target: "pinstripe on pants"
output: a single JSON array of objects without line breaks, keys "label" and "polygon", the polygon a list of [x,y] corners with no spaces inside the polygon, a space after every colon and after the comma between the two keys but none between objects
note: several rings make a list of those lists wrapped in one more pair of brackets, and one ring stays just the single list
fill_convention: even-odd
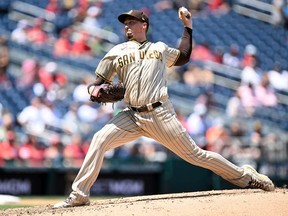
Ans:
[{"label": "pinstripe on pants", "polygon": [[75,191],[85,196],[89,196],[90,189],[96,180],[101,168],[105,152],[111,149],[115,148],[132,141],[142,136],[146,136],[153,139],[162,144],[170,150],[186,161],[194,165],[209,169],[218,175],[230,182],[241,187],[246,187],[251,178],[250,175],[246,174],[243,169],[233,164],[218,154],[213,152],[203,150],[197,146],[176,117],[174,109],[170,101],[166,100],[162,105],[149,112],[144,112],[138,113],[127,108],[112,118],[109,123],[94,135],[90,147],[79,172],[73,183],[72,188]]}]

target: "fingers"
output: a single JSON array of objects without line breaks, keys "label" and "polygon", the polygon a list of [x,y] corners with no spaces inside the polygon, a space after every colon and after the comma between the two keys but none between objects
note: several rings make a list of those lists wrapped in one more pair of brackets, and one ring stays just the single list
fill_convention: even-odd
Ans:
[{"label": "fingers", "polygon": [[181,19],[185,18],[190,19],[191,15],[190,13],[185,14],[183,11],[180,11],[180,19]]},{"label": "fingers", "polygon": [[188,9],[184,7],[180,7],[178,10],[178,15],[180,19],[190,19],[191,18],[191,14],[188,10]]},{"label": "fingers", "polygon": [[178,11],[179,17],[181,19],[186,19],[184,18],[190,19],[191,15],[191,13],[187,10],[188,9],[184,7],[180,7]]},{"label": "fingers", "polygon": [[192,24],[191,13],[184,7],[180,7],[178,10],[178,14],[179,18],[186,27],[192,28]]},{"label": "fingers", "polygon": [[95,85],[89,85],[88,88],[88,93],[91,95],[92,92],[95,87]]},{"label": "fingers", "polygon": [[95,98],[99,97],[99,92],[101,88],[100,86],[92,86],[89,88],[90,96],[97,97]]}]

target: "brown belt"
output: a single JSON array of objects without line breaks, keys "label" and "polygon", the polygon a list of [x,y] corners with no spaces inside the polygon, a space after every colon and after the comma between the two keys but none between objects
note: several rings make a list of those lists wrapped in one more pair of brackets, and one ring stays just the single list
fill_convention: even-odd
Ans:
[{"label": "brown belt", "polygon": [[136,112],[145,112],[153,110],[153,109],[162,105],[162,102],[158,101],[159,102],[151,103],[150,103],[141,107],[138,108],[134,107],[130,107],[131,109],[132,110]]}]

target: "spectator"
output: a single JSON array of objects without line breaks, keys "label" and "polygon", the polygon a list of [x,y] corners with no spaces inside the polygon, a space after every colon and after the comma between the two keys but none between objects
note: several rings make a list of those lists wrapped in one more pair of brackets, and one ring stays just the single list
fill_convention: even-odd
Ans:
[{"label": "spectator", "polygon": [[206,4],[208,4],[208,8],[210,12],[227,13],[230,9],[230,7],[226,0],[211,0]]},{"label": "spectator", "polygon": [[213,125],[206,130],[206,135],[205,133],[206,139],[206,149],[210,151],[214,151],[218,153],[222,153],[222,150],[225,145],[227,145],[227,142],[229,142],[229,137],[223,122],[221,119],[217,119]]},{"label": "spectator", "polygon": [[39,76],[39,80],[42,85],[43,83],[44,88],[47,90],[49,90],[53,84],[54,80],[53,79],[53,75],[56,74],[57,70],[57,64],[54,62],[49,62],[44,65],[45,66],[40,67],[38,74]]},{"label": "spectator", "polygon": [[84,28],[90,31],[97,31],[100,27],[101,29],[101,24],[99,22],[99,16],[101,16],[102,10],[102,8],[101,7],[97,5],[92,5],[94,6],[89,7],[87,11],[87,16],[84,18],[83,23]]},{"label": "spectator", "polygon": [[213,108],[213,94],[210,90],[206,90],[208,91],[205,91],[198,96],[195,102],[198,104],[199,104],[199,103],[204,105],[204,107],[205,105],[208,111],[212,106]]},{"label": "spectator", "polygon": [[40,136],[43,136],[47,126],[57,126],[57,128],[59,124],[59,120],[48,106],[43,103],[42,99],[38,97],[36,97],[31,100],[30,104],[21,111],[18,116],[17,119],[20,124],[29,133]]},{"label": "spectator", "polygon": [[164,10],[168,10],[173,8],[173,2],[170,0],[161,0],[157,2],[154,4],[154,8],[158,11],[156,12],[160,12]]},{"label": "spectator", "polygon": [[35,167],[41,167],[43,166],[44,156],[44,149],[41,145],[36,136],[31,135],[27,135],[26,139],[19,148],[18,152],[19,158],[23,164],[23,165]]},{"label": "spectator", "polygon": [[91,55],[96,56],[103,56],[104,52],[105,54],[105,49],[103,44],[103,40],[99,37],[95,36],[91,36],[89,39],[88,44],[91,49]]},{"label": "spectator", "polygon": [[232,44],[231,46],[230,44],[229,52],[224,53],[223,58],[223,64],[234,68],[240,68],[241,66],[241,59],[239,53],[239,48],[236,44]]},{"label": "spectator", "polygon": [[[16,159],[17,155],[15,152],[16,150],[17,144],[14,142],[16,142],[15,137],[15,131],[14,133],[15,127],[13,114],[8,111],[4,109],[1,103],[0,104],[0,166],[5,165],[10,162],[14,162],[12,160]],[[15,151],[14,150],[15,147]]]},{"label": "spectator", "polygon": [[175,111],[177,115],[177,117],[179,121],[187,131],[188,128],[185,115],[182,113],[180,109],[178,110],[179,109],[175,109]]},{"label": "spectator", "polygon": [[70,52],[73,57],[80,57],[78,56],[88,57],[92,55],[91,49],[88,45],[88,33],[86,32],[78,32],[80,33],[75,33],[74,36],[75,36],[74,41],[72,44]]},{"label": "spectator", "polygon": [[258,102],[256,96],[255,98],[254,86],[250,83],[246,84],[244,84],[238,87],[237,91],[241,100],[241,103],[244,109],[244,115],[251,116],[252,116],[254,112],[256,107],[258,106]]},{"label": "spectator", "polygon": [[144,156],[142,152],[142,147],[143,143],[141,142],[141,138],[133,142],[131,142],[124,146],[119,147],[124,150],[121,151],[125,153],[122,153],[122,158],[125,157],[132,159],[140,160],[144,160]]},{"label": "spectator", "polygon": [[255,121],[252,130],[249,132],[248,130],[248,139],[242,146],[242,151],[241,158],[238,159],[243,163],[248,163],[253,166],[256,167],[257,165],[257,161],[261,156],[261,146],[265,135],[263,132],[263,127],[261,122],[259,121]]},{"label": "spectator", "polygon": [[226,114],[227,116],[232,118],[239,117],[243,116],[244,118],[246,115],[246,113],[242,103],[241,98],[239,94],[238,90],[236,90],[233,96],[230,98],[229,99],[226,106]]},{"label": "spectator", "polygon": [[[6,110],[1,110],[0,111],[0,140],[7,140],[8,138],[8,133],[9,131],[13,131],[15,128],[15,120],[13,114]],[[1,103],[0,105],[2,106]],[[0,108],[1,109],[1,106]]]},{"label": "spectator", "polygon": [[57,134],[51,136],[49,141],[49,145],[44,151],[45,164],[50,167],[51,166],[55,167],[56,166],[58,167],[62,165],[63,157],[63,143],[62,143],[59,135]]},{"label": "spectator", "polygon": [[151,139],[146,137],[140,137],[140,138],[132,142],[125,146],[121,146],[120,148],[114,149],[116,150],[114,154],[116,156],[123,158],[133,159],[137,161],[142,161],[144,160],[156,162],[162,162],[166,160],[167,158],[167,149],[162,146],[158,143]]},{"label": "spectator", "polygon": [[112,117],[114,113],[115,110],[113,109],[113,105],[109,104],[104,105],[100,106],[97,110],[98,111],[97,116],[97,122],[100,124],[104,124],[108,122]]},{"label": "spectator", "polygon": [[[257,167],[257,163],[259,159],[261,156],[261,151],[259,143],[262,139],[259,139],[258,132],[261,130],[259,126],[260,126],[258,122],[256,122],[251,131],[246,131],[242,126],[241,128],[241,123],[237,122],[233,122],[230,126],[230,140],[228,144],[223,149],[222,154],[226,157],[230,158],[230,160],[240,166],[246,163],[247,163],[253,166]],[[247,125],[244,126],[247,127]]]},{"label": "spectator", "polygon": [[287,159],[287,152],[285,151],[287,143],[288,142],[284,141],[282,136],[280,136],[274,132],[270,131],[270,132],[266,134],[261,143],[261,161],[259,170],[261,170],[265,173],[270,175],[274,175],[276,177],[285,178],[287,175],[287,167],[286,163]]},{"label": "spectator", "polygon": [[223,59],[224,51],[222,47],[216,47],[214,53],[214,62],[221,64],[223,64]]},{"label": "spectator", "polygon": [[183,82],[188,85],[193,86],[197,86],[198,84],[198,78],[202,71],[201,68],[194,64],[189,64],[186,70],[184,70],[182,77],[183,78]]},{"label": "spectator", "polygon": [[191,15],[195,14],[195,15],[202,12],[206,10],[207,6],[207,2],[204,0],[190,0],[189,2],[188,0],[188,5],[187,9],[193,14]]},{"label": "spectator", "polygon": [[70,56],[70,52],[72,45],[71,40],[70,42],[70,37],[71,31],[69,28],[65,28],[60,31],[60,33],[59,38],[57,38],[54,44],[53,49],[53,54],[56,58],[63,57],[68,57]]},{"label": "spectator", "polygon": [[1,167],[1,162],[3,166],[7,165],[12,162],[14,163],[18,158],[17,149],[18,147],[16,143],[16,136],[14,131],[7,131],[7,136],[5,140],[1,140],[0,138],[0,150],[1,148],[0,155],[0,165]]},{"label": "spectator", "polygon": [[276,90],[279,90],[288,91],[288,72],[284,70],[282,70],[282,68],[279,62],[276,62],[272,70],[268,71],[269,82],[270,82],[272,87]]},{"label": "spectator", "polygon": [[9,65],[10,61],[9,53],[9,49],[6,43],[7,42],[5,37],[0,35],[0,85],[9,85],[10,83],[9,79],[7,75],[7,69]]},{"label": "spectator", "polygon": [[187,124],[188,132],[196,141],[202,148],[204,148],[206,144],[205,139],[205,135],[207,130],[211,125],[212,123],[207,114],[207,108],[204,104],[200,103],[196,104],[195,103],[194,110],[188,117],[187,120]]},{"label": "spectator", "polygon": [[46,93],[46,98],[50,101],[54,101],[58,99],[62,100],[66,98],[67,96],[67,87],[66,85],[68,81],[68,78],[66,74],[62,72],[58,69],[58,64],[52,61],[47,63],[44,66],[39,69],[39,80],[47,92]]},{"label": "spectator", "polygon": [[84,155],[86,155],[90,146],[90,144],[89,140],[83,140],[82,145],[83,146],[81,146],[84,153]]},{"label": "spectator", "polygon": [[55,122],[51,124],[47,124],[46,127],[49,130],[51,130],[59,133],[62,132],[62,122],[63,112],[64,112],[62,108],[63,108],[63,104],[60,104],[61,100],[56,101],[51,101],[47,99],[44,99],[43,101],[46,107],[52,112],[52,116],[55,118]]},{"label": "spectator", "polygon": [[99,114],[98,109],[98,105],[90,101],[87,101],[79,106],[77,112],[77,116],[80,122],[81,122],[81,126],[80,131],[81,129],[82,134],[89,134],[95,129],[95,125],[92,123],[98,121]]},{"label": "spectator", "polygon": [[84,156],[84,152],[81,146],[82,144],[82,137],[79,135],[81,134],[73,134],[72,138],[71,139],[71,143],[67,143],[64,148],[63,153],[65,166],[80,167],[82,163]]},{"label": "spectator", "polygon": [[229,137],[226,143],[222,148],[221,150],[221,154],[226,155],[224,156],[228,158],[232,161],[234,161],[235,157],[235,155],[243,153],[242,152],[241,147],[243,142],[243,138],[245,137],[246,130],[245,132],[244,128],[246,125],[243,127],[241,123],[237,121],[232,121],[231,124],[228,125],[228,128],[227,133]]},{"label": "spectator", "polygon": [[11,39],[16,42],[22,44],[26,44],[28,41],[28,33],[29,25],[27,20],[23,19],[19,21],[16,28],[11,32]]},{"label": "spectator", "polygon": [[258,102],[258,105],[261,106],[276,106],[277,104],[277,98],[273,88],[270,85],[268,74],[269,73],[265,73],[262,77],[260,84],[255,86],[255,96]]},{"label": "spectator", "polygon": [[261,141],[262,143],[263,139],[266,135],[264,131],[262,122],[258,120],[257,119],[254,123],[252,130],[251,130],[249,135],[250,139],[250,146],[254,146],[259,147],[261,146]]},{"label": "spectator", "polygon": [[48,42],[49,36],[44,30],[43,28],[44,22],[44,20],[39,18],[35,18],[34,21],[34,25],[30,28],[28,29],[27,34],[28,41],[36,45],[42,45],[47,42]]},{"label": "spectator", "polygon": [[74,17],[75,22],[83,22],[83,21],[87,15],[87,11],[90,5],[90,1],[86,0],[79,0],[77,3],[77,4],[72,10],[75,15],[75,19]]},{"label": "spectator", "polygon": [[97,120],[98,114],[98,109],[96,108],[94,103],[90,101],[86,101],[86,102],[80,105],[77,113],[80,120],[81,121],[87,123],[91,123]]},{"label": "spectator", "polygon": [[[77,6],[77,1],[75,0],[62,0],[60,3],[62,9],[66,11],[70,11],[71,10]],[[81,2],[83,2],[82,0]]]},{"label": "spectator", "polygon": [[197,66],[198,65],[190,64],[187,69],[187,70],[183,72],[183,80],[185,84],[192,86],[211,86],[214,80],[214,75],[212,71],[206,68],[202,68]]},{"label": "spectator", "polygon": [[194,40],[194,45],[192,54],[191,55],[191,60],[194,61],[215,61],[215,57],[213,51],[211,50],[209,42],[205,41],[201,42],[203,43],[197,44],[195,46],[195,42]]},{"label": "spectator", "polygon": [[58,35],[61,31],[61,30],[72,26],[74,21],[75,21],[75,16],[77,16],[77,15],[74,10],[75,2],[69,0],[71,4],[69,5],[64,4],[63,1],[59,2],[59,7],[58,9],[53,23],[54,23],[54,30]]},{"label": "spectator", "polygon": [[58,0],[49,0],[49,1],[45,8],[46,10],[53,13],[57,13],[59,11],[59,7],[57,1]]},{"label": "spectator", "polygon": [[241,138],[245,136],[246,134],[246,132],[245,127],[247,127],[240,122],[238,121],[232,121],[230,125],[229,123],[229,135],[233,138]]},{"label": "spectator", "polygon": [[254,65],[255,60],[258,61],[257,56],[257,48],[253,45],[251,44],[249,44],[245,46],[244,54],[242,59],[241,62],[241,68],[245,68],[246,66],[250,66],[250,67]]},{"label": "spectator", "polygon": [[[142,155],[143,155],[145,160],[149,161],[153,161],[162,162],[166,160],[167,159],[167,155],[162,149],[158,150],[157,147],[159,144],[154,141],[147,138],[143,138],[142,144],[140,147],[140,151]],[[160,149],[162,147],[161,145]]]},{"label": "spectator", "polygon": [[73,94],[73,100],[76,102],[84,103],[88,101],[89,101],[90,97],[87,91],[88,82],[89,83],[91,83],[91,78],[88,76],[86,76],[82,78],[74,89]]},{"label": "spectator", "polygon": [[[74,102],[70,104],[67,112],[63,115],[62,124],[62,128],[66,131],[72,134],[79,133],[80,133],[82,126],[81,128],[81,123],[77,113],[79,105],[76,103]],[[84,131],[85,133],[85,128]]]},{"label": "spectator", "polygon": [[28,58],[24,60],[21,65],[21,69],[22,75],[18,78],[17,82],[20,89],[24,90],[24,92],[28,90],[28,91],[32,89],[34,84],[38,81],[39,81],[39,77],[38,75],[40,67],[39,63],[37,59],[29,58]]},{"label": "spectator", "polygon": [[239,152],[241,153],[237,154],[235,151],[235,154],[233,156],[233,161],[240,166],[241,166],[244,164],[249,164],[252,166],[253,166],[257,167],[257,163],[259,159],[261,156],[261,151],[259,147],[258,146],[254,146],[244,145],[245,146],[240,146]]},{"label": "spectator", "polygon": [[252,57],[251,60],[250,65],[245,66],[243,70],[241,72],[241,83],[244,84],[249,84],[256,85],[260,83],[262,72],[260,68],[258,66],[258,62],[256,58]]}]

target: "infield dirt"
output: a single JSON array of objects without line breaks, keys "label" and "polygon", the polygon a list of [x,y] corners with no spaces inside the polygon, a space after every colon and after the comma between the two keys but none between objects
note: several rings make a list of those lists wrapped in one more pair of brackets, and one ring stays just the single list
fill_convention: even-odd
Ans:
[{"label": "infield dirt", "polygon": [[266,192],[259,190],[244,189],[234,190],[220,190],[200,192],[196,192],[172,194],[143,196],[107,199],[103,200],[92,201],[90,206],[77,207],[62,209],[51,209],[54,202],[51,200],[45,201],[50,203],[39,202],[39,205],[33,207],[25,208],[8,209],[0,211],[0,215],[7,216],[25,216],[29,215],[54,216],[100,216],[184,216],[269,216],[288,216],[288,189],[282,189],[278,188],[273,192]]}]

